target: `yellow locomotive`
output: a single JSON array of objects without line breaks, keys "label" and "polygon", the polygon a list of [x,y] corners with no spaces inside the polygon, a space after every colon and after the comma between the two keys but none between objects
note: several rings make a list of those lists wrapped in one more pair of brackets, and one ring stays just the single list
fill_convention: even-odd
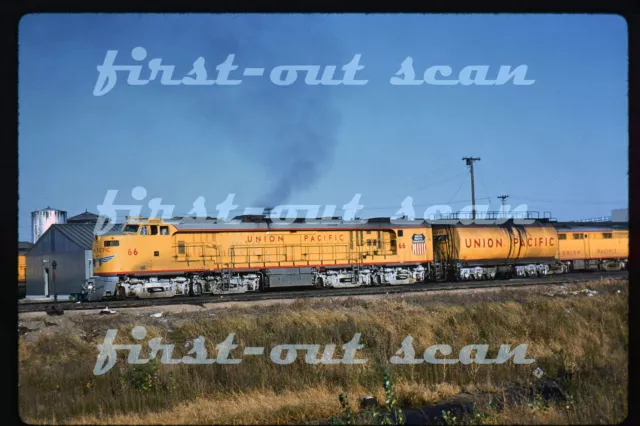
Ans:
[{"label": "yellow locomotive", "polygon": [[24,242],[18,242],[18,269],[17,273],[18,279],[18,298],[22,298],[26,297],[26,255],[27,253],[33,245],[32,243]]},{"label": "yellow locomotive", "polygon": [[311,222],[300,220],[287,224],[275,223],[260,216],[241,220],[234,224],[212,220],[172,220],[128,218],[120,231],[95,237],[93,247],[94,274],[86,288],[90,300],[105,297],[170,297],[178,295],[223,294],[263,291],[271,288],[301,286],[341,288],[375,285],[400,285],[435,280],[473,280],[547,275],[585,269],[610,270],[626,268],[628,257],[628,230],[609,227],[597,228],[574,224],[554,224],[540,220],[528,225],[519,225],[512,220],[497,224],[483,225],[444,224],[439,221],[392,221],[388,218],[369,219],[356,224],[336,220]]},{"label": "yellow locomotive", "polygon": [[24,298],[26,294],[26,255],[22,254],[18,254],[18,280],[19,298]]},{"label": "yellow locomotive", "polygon": [[619,224],[612,226],[595,226],[591,224],[558,224],[556,228],[560,245],[558,257],[565,271],[591,270],[601,270],[608,271],[626,269],[628,264],[629,246],[629,232],[626,227]]},{"label": "yellow locomotive", "polygon": [[370,219],[359,225],[346,224],[339,220],[284,224],[273,223],[268,220],[244,222],[235,224],[219,223],[214,220],[192,221],[164,221],[157,219],[128,218],[121,231],[95,237],[93,248],[94,266],[94,277],[89,284],[94,292],[117,297],[163,297],[181,294],[199,295],[203,293],[222,294],[264,290],[277,287],[309,285],[319,288],[325,287],[340,288],[367,285],[387,285],[409,284],[424,281],[433,262],[431,226],[423,221],[407,221],[403,225],[392,224],[389,219]]}]

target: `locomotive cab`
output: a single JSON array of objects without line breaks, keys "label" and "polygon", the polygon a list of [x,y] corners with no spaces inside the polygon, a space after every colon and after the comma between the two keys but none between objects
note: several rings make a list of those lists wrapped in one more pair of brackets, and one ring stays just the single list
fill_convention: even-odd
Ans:
[{"label": "locomotive cab", "polygon": [[121,230],[94,237],[93,249],[94,279],[91,290],[104,292],[104,297],[114,296],[118,298],[133,297],[145,298],[168,297],[188,292],[183,280],[163,279],[158,280],[158,275],[162,275],[164,261],[171,256],[172,250],[171,238],[172,230],[172,225],[159,219],[152,219],[142,220],[128,217]]}]

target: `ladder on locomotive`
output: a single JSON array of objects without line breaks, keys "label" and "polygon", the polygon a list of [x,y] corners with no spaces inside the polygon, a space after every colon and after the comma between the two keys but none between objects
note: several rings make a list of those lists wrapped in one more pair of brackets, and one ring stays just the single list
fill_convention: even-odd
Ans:
[{"label": "ladder on locomotive", "polygon": [[352,284],[357,284],[359,281],[360,276],[360,272],[364,267],[362,256],[360,250],[357,250],[356,257],[356,259],[352,264],[351,270],[352,274]]},{"label": "ladder on locomotive", "polygon": [[347,254],[348,260],[351,265],[351,274],[352,284],[357,284],[360,274],[361,269],[363,269],[362,256],[362,248],[358,241],[358,235],[354,232],[358,232],[353,230],[350,237],[353,244],[348,250]]},{"label": "ladder on locomotive", "polygon": [[359,278],[361,266],[360,263],[357,263],[352,265],[352,284],[357,284]]}]

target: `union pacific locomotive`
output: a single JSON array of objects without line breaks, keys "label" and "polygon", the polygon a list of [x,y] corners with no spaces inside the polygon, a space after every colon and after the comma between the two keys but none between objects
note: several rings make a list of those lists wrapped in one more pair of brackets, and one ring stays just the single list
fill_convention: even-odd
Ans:
[{"label": "union pacific locomotive", "polygon": [[26,295],[26,255],[22,254],[18,254],[18,297],[23,299]]},{"label": "union pacific locomotive", "polygon": [[298,220],[289,224],[274,223],[268,217],[246,219],[232,225],[211,219],[195,221],[128,218],[120,231],[95,237],[93,247],[94,276],[85,285],[89,300],[132,297],[139,298],[170,297],[178,295],[225,294],[266,291],[271,288],[301,286],[341,288],[365,286],[411,284],[428,281],[493,279],[566,273],[576,270],[619,270],[628,267],[628,228],[617,224],[598,227],[538,220],[531,224],[521,225],[511,220],[497,224],[446,224],[441,221],[406,220],[399,223],[388,218],[367,219],[356,225],[338,220],[309,222]]}]

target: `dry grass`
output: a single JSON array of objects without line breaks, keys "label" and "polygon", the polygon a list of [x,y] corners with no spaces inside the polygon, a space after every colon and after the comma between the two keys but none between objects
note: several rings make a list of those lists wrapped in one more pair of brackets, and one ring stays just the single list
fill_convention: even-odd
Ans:
[{"label": "dry grass", "polygon": [[[341,412],[337,394],[346,390],[357,408],[357,396],[374,395],[385,401],[380,383],[383,372],[387,369],[395,381],[400,403],[412,407],[435,403],[463,392],[497,392],[512,384],[531,386],[533,369],[540,367],[547,377],[559,377],[574,401],[568,410],[565,403],[541,407],[513,404],[499,411],[488,411],[488,423],[609,423],[623,420],[627,414],[628,283],[606,280],[588,287],[600,292],[595,296],[565,294],[545,295],[548,290],[509,290],[436,297],[425,295],[370,301],[349,300],[337,302],[302,300],[289,305],[167,315],[166,322],[144,315],[86,316],[75,324],[75,329],[42,336],[33,345],[20,341],[20,414],[25,423],[122,424],[248,424],[299,423],[326,419]],[[121,379],[132,369],[122,353],[116,366],[104,376],[93,376],[98,348],[109,328],[119,329],[117,343],[134,343],[129,333],[136,324],[146,326],[149,338],[162,337],[164,343],[175,344],[174,359],[187,354],[184,342],[204,335],[210,359],[216,355],[215,345],[234,332],[239,348],[231,353],[239,356],[245,346],[265,346],[264,356],[245,356],[239,365],[159,366],[156,390],[144,391],[123,387]],[[534,365],[516,365],[510,362],[500,365],[392,365],[388,362],[407,335],[412,335],[417,358],[425,349],[433,344],[450,344],[456,352],[467,344],[489,344],[492,358],[502,343],[528,344],[527,357],[537,360]],[[300,359],[291,365],[277,365],[269,359],[270,349],[278,343],[342,344],[351,340],[356,332],[363,333],[359,343],[364,344],[357,357],[369,359],[366,365],[309,365]],[[565,287],[570,290],[585,288],[585,284]]]}]

